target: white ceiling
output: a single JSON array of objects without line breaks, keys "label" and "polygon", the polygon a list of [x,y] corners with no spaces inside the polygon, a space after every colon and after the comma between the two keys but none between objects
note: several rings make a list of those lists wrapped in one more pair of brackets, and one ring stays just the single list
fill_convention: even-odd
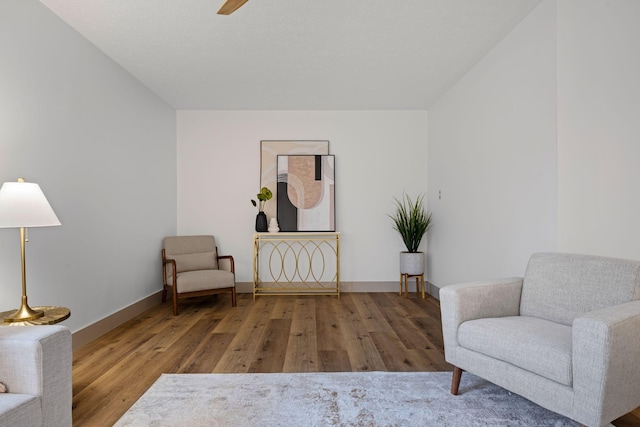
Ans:
[{"label": "white ceiling", "polygon": [[224,16],[215,13],[224,0],[41,0],[47,7],[174,107],[178,109],[265,110],[328,110],[427,109],[539,4],[540,0],[250,0],[232,15]]}]

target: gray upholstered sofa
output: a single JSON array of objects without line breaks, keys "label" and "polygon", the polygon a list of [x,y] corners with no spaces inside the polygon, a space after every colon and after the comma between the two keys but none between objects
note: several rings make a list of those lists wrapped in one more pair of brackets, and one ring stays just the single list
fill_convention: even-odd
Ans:
[{"label": "gray upholstered sofa", "polygon": [[0,393],[0,426],[23,427],[47,426],[54,427],[68,427],[72,425],[72,348],[70,331],[64,326],[0,326],[0,381],[7,385],[8,393]]},{"label": "gray upholstered sofa", "polygon": [[556,253],[540,253],[530,258],[524,277],[485,282],[466,283],[443,287],[440,292],[445,354],[446,360],[455,366],[451,392],[457,394],[462,371],[468,371],[520,395],[546,408],[589,426],[602,426],[640,406],[640,262],[592,256]]}]

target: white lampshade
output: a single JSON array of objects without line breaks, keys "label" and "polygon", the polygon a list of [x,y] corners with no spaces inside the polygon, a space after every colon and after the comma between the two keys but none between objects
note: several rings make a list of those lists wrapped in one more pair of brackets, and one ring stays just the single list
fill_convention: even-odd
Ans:
[{"label": "white lampshade", "polygon": [[18,181],[20,182],[5,182],[0,189],[0,228],[22,228],[52,226],[59,226],[61,224],[38,184]]}]

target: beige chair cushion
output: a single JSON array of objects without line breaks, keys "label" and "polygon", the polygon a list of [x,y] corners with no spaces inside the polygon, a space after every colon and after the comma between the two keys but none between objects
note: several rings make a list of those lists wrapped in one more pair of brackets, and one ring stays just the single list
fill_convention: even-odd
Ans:
[{"label": "beige chair cushion", "polygon": [[215,251],[216,244],[214,236],[210,235],[200,235],[196,236],[172,236],[164,238],[164,248],[168,259],[172,256],[173,255],[209,252]]},{"label": "beige chair cushion", "polygon": [[[177,273],[181,272],[212,269],[218,269],[218,264],[215,240],[214,236],[208,235],[200,235],[196,236],[173,236],[164,238],[165,259],[172,259],[176,261]],[[172,273],[170,267],[167,271],[169,275]]]},{"label": "beige chair cushion", "polygon": [[[236,286],[233,273],[222,270],[199,270],[197,271],[192,271],[182,272],[177,274],[177,292],[180,293],[191,292],[214,289],[229,288]],[[173,282],[172,277],[167,276],[167,284],[173,287]]]},{"label": "beige chair cushion", "polygon": [[173,255],[172,257],[176,262],[176,268],[178,273],[191,271],[204,270],[214,270],[218,269],[217,255],[216,252],[208,252],[204,253],[197,253],[178,255]]}]

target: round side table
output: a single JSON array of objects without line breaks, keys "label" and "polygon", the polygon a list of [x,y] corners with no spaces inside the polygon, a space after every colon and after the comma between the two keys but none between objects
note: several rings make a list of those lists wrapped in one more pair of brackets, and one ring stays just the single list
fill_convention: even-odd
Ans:
[{"label": "round side table", "polygon": [[[70,310],[64,307],[50,306],[40,306],[38,307],[33,307],[34,310],[44,312],[44,316],[32,320],[21,322],[8,322],[0,321],[0,326],[27,325],[52,325],[63,321],[70,317]],[[0,312],[0,318],[4,319],[6,317],[14,313],[15,310]]]}]

